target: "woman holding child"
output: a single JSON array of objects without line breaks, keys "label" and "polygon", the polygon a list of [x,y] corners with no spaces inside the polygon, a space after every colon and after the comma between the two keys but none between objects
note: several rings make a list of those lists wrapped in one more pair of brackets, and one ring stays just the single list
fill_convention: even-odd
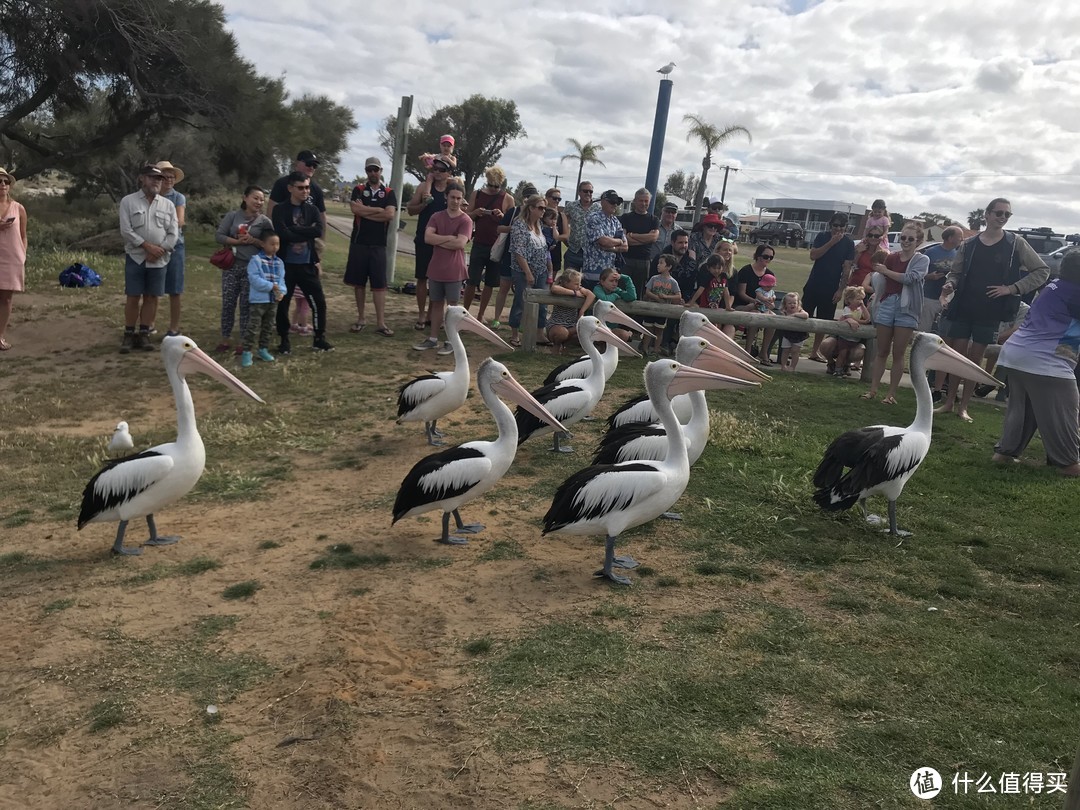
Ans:
[{"label": "woman holding child", "polygon": [[904,353],[919,322],[923,299],[923,283],[929,268],[928,256],[915,251],[925,236],[922,226],[912,222],[902,229],[899,239],[901,248],[899,252],[890,253],[883,264],[874,264],[875,273],[871,282],[875,292],[873,319],[876,330],[876,352],[873,363],[870,389],[862,395],[862,399],[874,399],[890,353],[892,357],[889,390],[882,403],[892,405],[896,404],[896,395],[904,370]]},{"label": "woman holding child", "polygon": [[[739,271],[734,283],[734,309],[744,311],[759,311],[759,304],[756,295],[762,279],[769,273],[769,263],[776,257],[775,249],[769,244],[758,244],[755,250],[752,262],[746,265]],[[763,365],[771,365],[768,354],[768,348],[772,343],[775,331],[771,328],[765,328],[758,356]],[[748,326],[746,330],[746,348],[749,353],[755,353],[754,346],[758,327]]]},{"label": "woman holding child", "polygon": [[[239,209],[228,213],[222,218],[214,237],[219,244],[233,248],[235,257],[232,267],[222,270],[222,281],[221,342],[216,346],[215,352],[229,352],[236,310],[239,303],[240,315],[239,333],[242,338],[247,331],[250,317],[249,284],[247,269],[248,262],[261,250],[258,240],[264,231],[273,231],[273,226],[270,219],[264,215],[265,193],[259,186],[250,185],[245,188]],[[236,354],[242,354],[242,345],[236,345]]]}]

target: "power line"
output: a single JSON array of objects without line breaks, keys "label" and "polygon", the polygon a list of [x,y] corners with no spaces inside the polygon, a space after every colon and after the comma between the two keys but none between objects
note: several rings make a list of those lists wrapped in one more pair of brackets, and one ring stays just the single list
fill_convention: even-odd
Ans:
[{"label": "power line", "polygon": [[1018,174],[991,173],[985,174],[952,174],[930,175],[879,175],[856,172],[833,172],[813,170],[792,170],[766,169],[747,166],[742,166],[743,171],[751,170],[758,172],[764,172],[781,174],[845,176],[854,177],[862,176],[878,179],[947,179],[970,178],[1015,178],[1038,177],[1080,177],[1079,173],[1053,173],[1049,172]]}]

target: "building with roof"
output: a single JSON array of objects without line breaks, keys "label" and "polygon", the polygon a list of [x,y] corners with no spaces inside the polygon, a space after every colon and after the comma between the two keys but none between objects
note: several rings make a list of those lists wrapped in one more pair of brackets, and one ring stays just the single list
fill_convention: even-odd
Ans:
[{"label": "building with roof", "polygon": [[804,228],[806,244],[812,244],[817,234],[828,229],[828,222],[835,213],[847,214],[852,235],[861,233],[863,222],[869,211],[864,204],[847,201],[779,198],[776,199],[755,199],[754,204],[757,209],[759,219],[769,219],[773,213],[779,220],[799,223]]}]

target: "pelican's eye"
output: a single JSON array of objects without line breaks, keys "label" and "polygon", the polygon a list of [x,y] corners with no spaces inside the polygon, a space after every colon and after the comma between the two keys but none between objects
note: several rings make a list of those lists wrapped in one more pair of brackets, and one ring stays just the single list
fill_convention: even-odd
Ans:
[{"label": "pelican's eye", "polygon": [[185,343],[185,348],[188,349],[194,348],[193,344],[189,343]]}]

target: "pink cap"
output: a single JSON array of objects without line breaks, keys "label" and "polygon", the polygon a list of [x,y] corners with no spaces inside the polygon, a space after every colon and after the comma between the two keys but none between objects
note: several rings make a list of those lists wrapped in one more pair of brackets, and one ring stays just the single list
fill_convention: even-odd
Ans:
[{"label": "pink cap", "polygon": [[452,146],[455,145],[455,138],[451,135],[447,134],[440,137],[439,144],[448,143]]},{"label": "pink cap", "polygon": [[770,273],[765,273],[761,278],[759,282],[759,286],[764,287],[772,287],[776,285],[777,281],[775,276]]}]

